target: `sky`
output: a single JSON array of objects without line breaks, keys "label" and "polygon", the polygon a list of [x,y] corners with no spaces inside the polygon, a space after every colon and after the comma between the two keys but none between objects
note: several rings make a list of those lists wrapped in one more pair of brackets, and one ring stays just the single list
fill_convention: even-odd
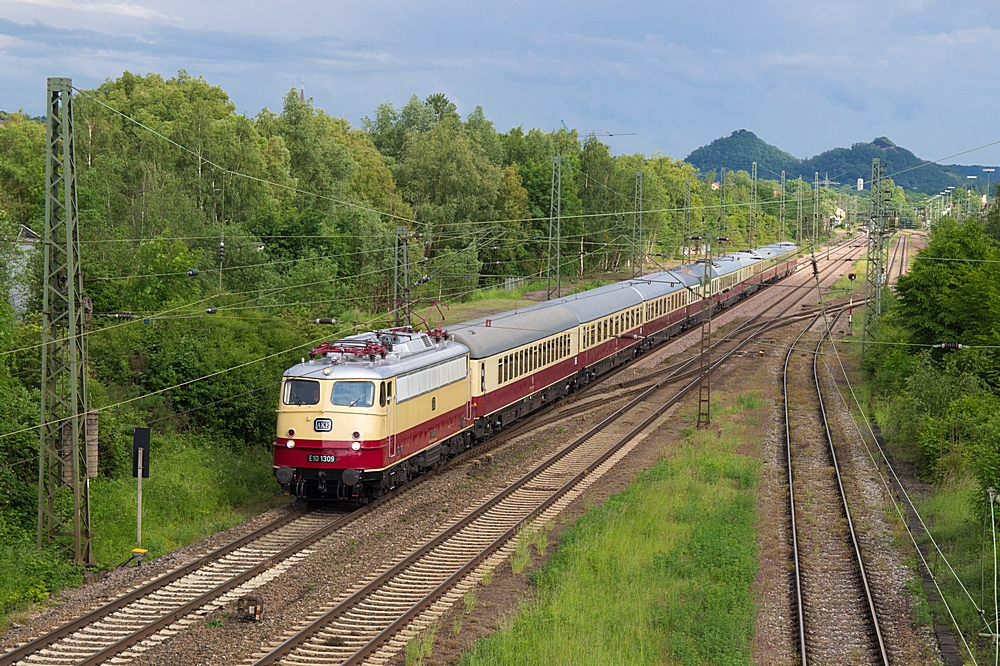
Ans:
[{"label": "sky", "polygon": [[[43,114],[46,76],[68,76],[83,90],[128,71],[173,76],[181,68],[225,89],[239,110],[252,116],[265,107],[277,111],[287,90],[303,85],[316,106],[357,125],[384,100],[401,107],[412,94],[446,93],[464,116],[480,104],[500,132],[518,126],[553,129],[565,124],[580,131],[635,132],[635,136],[601,137],[617,153],[659,153],[680,159],[714,139],[744,128],[800,158],[884,135],[923,158],[935,160],[1000,140],[1000,123],[992,122],[1000,108],[1000,3],[995,0],[770,1],[550,2],[451,2],[443,0],[290,1],[222,0],[0,0],[0,109]],[[999,144],[943,161],[966,164],[1000,164]]]}]

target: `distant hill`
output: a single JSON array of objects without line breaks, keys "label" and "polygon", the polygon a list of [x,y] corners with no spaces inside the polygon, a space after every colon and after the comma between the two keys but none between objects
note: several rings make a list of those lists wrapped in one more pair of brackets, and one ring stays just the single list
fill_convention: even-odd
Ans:
[{"label": "distant hill", "polygon": [[685,160],[704,172],[722,168],[750,171],[752,162],[758,162],[758,177],[776,180],[784,169],[787,179],[802,178],[811,182],[818,171],[822,180],[826,177],[843,184],[854,184],[858,178],[870,179],[872,158],[880,157],[887,172],[900,187],[932,193],[951,185],[966,185],[966,175],[976,175],[981,179],[983,175],[981,166],[930,164],[885,137],[880,137],[868,143],[856,143],[850,148],[834,148],[811,158],[801,160],[764,141],[746,129],[734,131],[730,136],[720,138],[692,152]]}]

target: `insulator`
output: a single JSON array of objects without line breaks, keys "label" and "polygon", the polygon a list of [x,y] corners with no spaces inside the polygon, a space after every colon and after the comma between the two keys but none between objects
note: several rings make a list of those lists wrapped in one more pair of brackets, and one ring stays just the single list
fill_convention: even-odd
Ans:
[{"label": "insulator", "polygon": [[327,318],[320,318],[314,320],[314,324],[324,324],[331,325],[337,323],[337,319]]},{"label": "insulator", "polygon": [[196,268],[189,268],[187,272],[187,276],[195,277],[199,275],[199,270]]},{"label": "insulator", "polygon": [[225,250],[225,246],[224,241],[220,241],[218,249],[218,262],[221,264],[224,260]]},{"label": "insulator", "polygon": [[213,314],[217,313],[218,309],[216,306],[208,306],[206,309],[206,313],[209,314]]}]

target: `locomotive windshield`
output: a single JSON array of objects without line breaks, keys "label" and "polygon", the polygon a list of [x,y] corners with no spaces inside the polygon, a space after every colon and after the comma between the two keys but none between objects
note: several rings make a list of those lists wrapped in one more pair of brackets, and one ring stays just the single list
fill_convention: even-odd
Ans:
[{"label": "locomotive windshield", "polygon": [[372,407],[374,399],[374,384],[371,382],[355,381],[339,381],[334,384],[331,398],[331,402],[335,405],[353,407]]},{"label": "locomotive windshield", "polygon": [[320,385],[318,381],[295,379],[290,379],[285,382],[283,400],[285,405],[314,405],[319,403],[320,399]]}]

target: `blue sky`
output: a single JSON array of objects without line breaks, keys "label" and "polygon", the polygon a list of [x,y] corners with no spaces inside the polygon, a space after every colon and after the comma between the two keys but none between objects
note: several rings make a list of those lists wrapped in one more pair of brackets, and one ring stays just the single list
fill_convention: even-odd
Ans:
[{"label": "blue sky", "polygon": [[[385,99],[401,106],[411,94],[446,93],[465,115],[479,103],[500,131],[518,125],[556,128],[562,120],[584,133],[593,129],[634,132],[638,135],[605,139],[616,153],[658,152],[681,159],[696,147],[743,127],[800,158],[883,135],[931,160],[1000,140],[1000,124],[994,121],[1000,105],[1000,1],[922,0],[771,2],[765,0],[736,2],[467,2],[370,0],[366,2],[283,2],[163,0],[0,0],[0,109],[43,112],[45,76],[71,76],[78,87],[89,88],[126,70],[171,75],[183,68],[225,88],[241,112],[253,115],[263,107],[278,109],[283,93],[302,82],[317,106],[357,124]],[[947,161],[972,164],[1000,162],[1000,144]]]}]

